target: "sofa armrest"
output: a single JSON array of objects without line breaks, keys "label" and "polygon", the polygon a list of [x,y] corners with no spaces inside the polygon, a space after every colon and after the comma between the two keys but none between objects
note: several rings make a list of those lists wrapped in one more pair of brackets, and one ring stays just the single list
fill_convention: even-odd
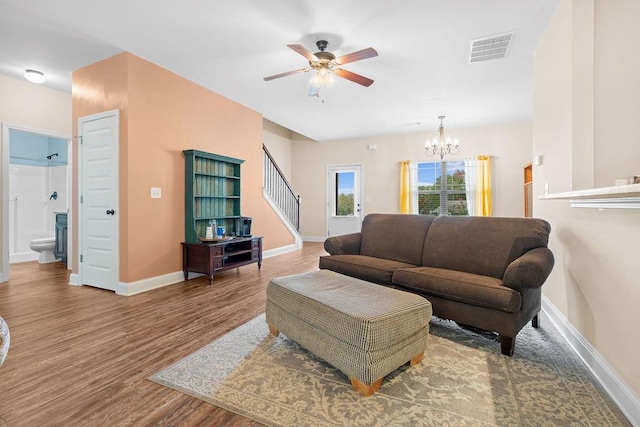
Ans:
[{"label": "sofa armrest", "polygon": [[331,237],[327,238],[324,243],[325,250],[331,255],[355,255],[360,254],[361,234],[359,231],[358,233],[354,233]]},{"label": "sofa armrest", "polygon": [[547,247],[541,247],[530,250],[509,264],[506,269],[503,278],[503,284],[508,287],[517,290],[524,288],[537,288],[541,287],[552,270],[554,263],[554,258],[552,253]]}]

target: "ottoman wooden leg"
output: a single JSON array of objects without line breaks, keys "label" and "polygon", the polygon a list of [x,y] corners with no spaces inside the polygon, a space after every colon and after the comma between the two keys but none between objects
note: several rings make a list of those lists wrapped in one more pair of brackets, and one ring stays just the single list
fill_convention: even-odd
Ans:
[{"label": "ottoman wooden leg", "polygon": [[279,332],[277,328],[269,324],[268,325],[270,332],[272,335],[277,337],[279,334]]},{"label": "ottoman wooden leg", "polygon": [[350,377],[350,381],[354,389],[366,397],[370,396],[380,389],[383,379],[381,378],[375,381],[370,385],[366,385],[354,377]]},{"label": "ottoman wooden leg", "polygon": [[413,357],[410,361],[410,366],[413,366],[419,363],[423,360],[424,356],[424,352],[422,352]]}]

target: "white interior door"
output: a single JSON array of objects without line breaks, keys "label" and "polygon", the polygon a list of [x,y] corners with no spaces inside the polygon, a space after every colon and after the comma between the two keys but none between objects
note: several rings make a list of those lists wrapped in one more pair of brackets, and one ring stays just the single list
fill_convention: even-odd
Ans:
[{"label": "white interior door", "polygon": [[118,110],[107,112],[85,117],[79,119],[80,149],[80,212],[79,225],[80,229],[79,272],[81,283],[115,291],[119,283],[119,240],[118,169],[119,119]]},{"label": "white interior door", "polygon": [[328,166],[328,179],[327,183],[328,191],[328,213],[327,217],[328,227],[328,236],[332,236],[352,233],[361,231],[362,214],[361,191],[361,165],[345,165],[341,166]]}]

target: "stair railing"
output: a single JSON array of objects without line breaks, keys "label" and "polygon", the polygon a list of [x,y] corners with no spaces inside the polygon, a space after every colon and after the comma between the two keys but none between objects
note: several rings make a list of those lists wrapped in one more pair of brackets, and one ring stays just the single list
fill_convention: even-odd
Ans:
[{"label": "stair railing", "polygon": [[267,149],[263,144],[263,150],[264,174],[263,181],[264,189],[291,224],[296,230],[300,231],[300,196],[295,194],[291,186]]}]

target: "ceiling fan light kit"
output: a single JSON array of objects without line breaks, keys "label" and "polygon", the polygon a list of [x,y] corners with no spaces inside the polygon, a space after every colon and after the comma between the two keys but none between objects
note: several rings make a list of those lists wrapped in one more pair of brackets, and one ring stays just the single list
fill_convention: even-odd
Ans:
[{"label": "ceiling fan light kit", "polygon": [[265,77],[264,80],[267,81],[299,73],[315,70],[316,72],[310,81],[311,85],[309,92],[309,96],[319,96],[320,89],[333,84],[336,76],[346,79],[366,87],[370,86],[374,81],[366,77],[346,70],[338,67],[345,64],[377,56],[379,54],[372,47],[338,57],[332,53],[324,50],[329,46],[327,40],[320,40],[315,43],[319,51],[314,54],[303,46],[298,44],[291,44],[287,46],[309,60],[309,67]]}]

